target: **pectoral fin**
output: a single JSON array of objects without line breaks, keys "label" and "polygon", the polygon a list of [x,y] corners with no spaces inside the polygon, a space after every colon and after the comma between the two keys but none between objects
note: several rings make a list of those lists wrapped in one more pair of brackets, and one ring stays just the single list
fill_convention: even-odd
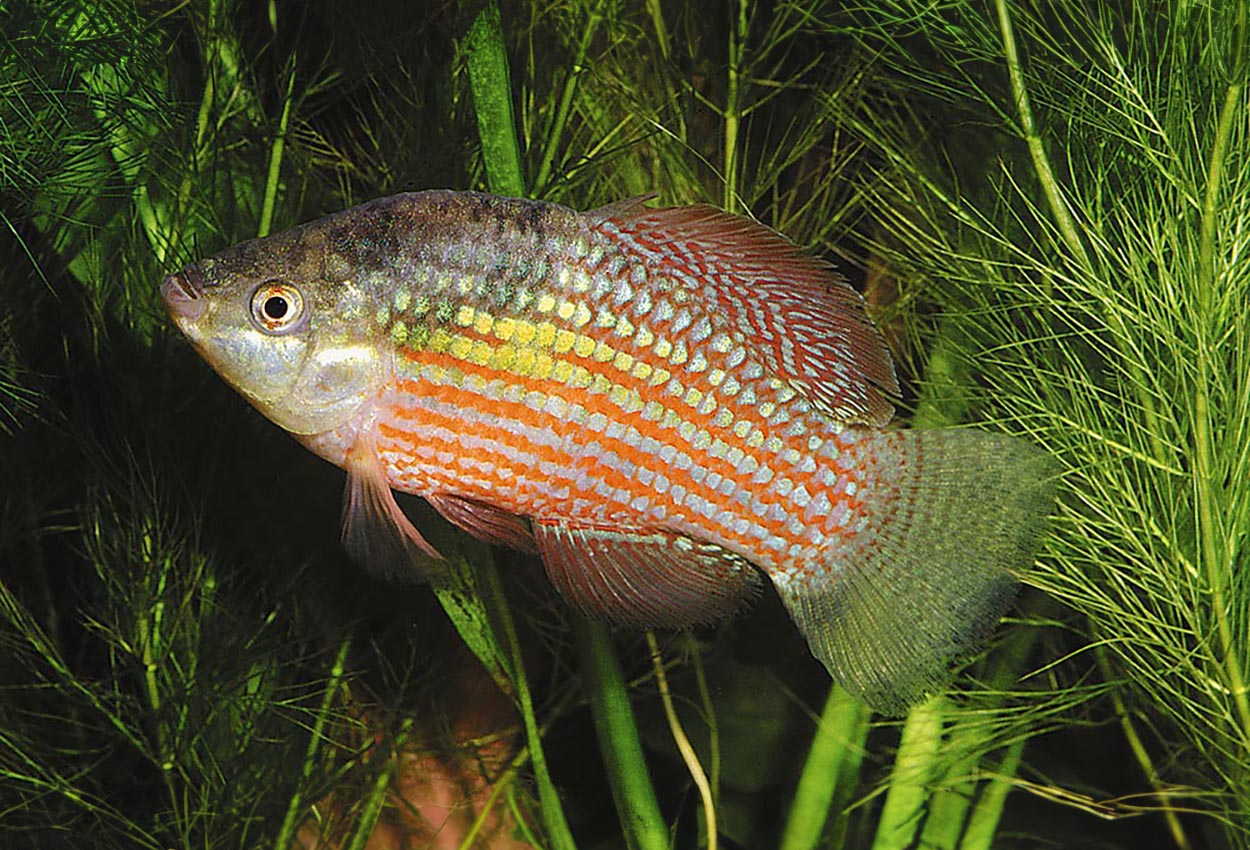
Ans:
[{"label": "pectoral fin", "polygon": [[716,545],[661,530],[639,529],[605,529],[535,522],[534,535],[551,582],[567,601],[588,615],[615,624],[646,628],[681,628],[720,620],[742,609],[757,597],[764,585],[760,572],[744,559]]},{"label": "pectoral fin", "polygon": [[427,570],[442,559],[442,555],[415,528],[396,502],[371,438],[361,436],[349,451],[346,460],[347,480],[343,505],[342,543],[353,559],[371,572],[382,577],[422,580]]}]

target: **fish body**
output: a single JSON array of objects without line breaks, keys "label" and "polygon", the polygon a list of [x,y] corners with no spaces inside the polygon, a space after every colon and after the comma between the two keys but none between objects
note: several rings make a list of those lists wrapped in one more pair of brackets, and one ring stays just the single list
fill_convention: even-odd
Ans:
[{"label": "fish body", "polygon": [[556,589],[576,607],[614,623],[677,628],[719,619],[747,605],[770,580],[813,649],[837,680],[878,708],[897,711],[942,684],[951,658],[975,646],[1013,597],[1012,571],[1026,565],[1048,504],[1038,452],[1018,439],[972,431],[884,431],[898,387],[888,352],[856,293],[827,266],[764,226],[705,206],[663,209],[627,202],[584,213],[547,203],[444,190],[387,197],[218,254],[166,279],[162,291],[174,320],[208,362],[257,407],[314,452],[348,471],[344,540],[353,555],[378,572],[394,574],[440,557],[395,505],[392,489],[424,497],[449,521],[488,541],[538,552]]}]

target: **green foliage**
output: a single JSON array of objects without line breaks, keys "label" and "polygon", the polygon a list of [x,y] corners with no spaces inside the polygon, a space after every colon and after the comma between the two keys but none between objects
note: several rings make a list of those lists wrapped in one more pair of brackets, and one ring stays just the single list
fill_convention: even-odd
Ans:
[{"label": "green foliage", "polygon": [[[1081,840],[1111,846],[1250,846],[1250,582],[1243,543],[1250,525],[1250,245],[1247,3],[1157,5],[885,0],[862,4],[575,0],[557,3],[319,5],[210,0],[179,4],[18,0],[0,10],[0,843],[7,847],[294,847],[361,847],[419,809],[403,766],[419,744],[448,764],[457,725],[488,701],[471,681],[497,682],[521,732],[492,729],[510,748],[461,841],[491,847],[510,835],[538,846],[1024,847]],[[436,186],[503,189],[585,208],[654,191],[663,203],[710,201],[750,214],[872,276],[868,295],[899,351],[911,423],[931,427],[970,421],[1025,435],[1059,459],[1063,488],[1054,529],[1018,618],[952,692],[923,705],[901,724],[877,720],[828,683],[774,603],[716,633],[660,638],[658,670],[639,641],[566,620],[531,564],[467,545],[458,571],[432,590],[366,581],[334,546],[339,477],[256,418],[173,338],[156,297],[160,275],[205,252],[385,193]],[[443,625],[443,609],[484,666],[480,672]]]},{"label": "green foliage", "polygon": [[[858,34],[919,92],[907,110],[852,116],[878,162],[864,198],[879,214],[879,249],[892,257],[914,294],[961,318],[959,346],[976,360],[979,414],[1031,433],[1064,464],[1065,497],[1051,548],[1029,580],[1088,617],[1092,655],[1103,671],[1128,679],[1129,726],[1144,722],[1175,764],[1156,765],[1142,749],[1137,753],[1163,804],[1185,795],[1160,779],[1164,774],[1222,793],[1180,805],[1209,807],[1229,824],[1228,841],[1243,847],[1250,818],[1249,715],[1250,598],[1244,544],[1250,524],[1250,460],[1244,438],[1250,425],[1245,240],[1250,215],[1246,3],[1168,6],[1166,16],[1131,8],[1117,15],[999,2],[994,19],[960,3],[949,4],[926,25],[926,77],[896,25],[921,13],[920,4],[882,4]],[[956,158],[944,164],[914,154],[922,121],[941,112],[951,124],[979,113],[997,115],[1003,135],[976,182],[964,183],[973,170]],[[1006,56],[1006,77],[993,86],[982,69]]]}]

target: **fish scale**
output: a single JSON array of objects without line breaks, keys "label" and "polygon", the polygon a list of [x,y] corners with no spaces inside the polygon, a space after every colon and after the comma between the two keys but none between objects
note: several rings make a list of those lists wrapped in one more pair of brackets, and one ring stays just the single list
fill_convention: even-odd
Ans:
[{"label": "fish scale", "polygon": [[[712,335],[712,323],[685,304],[680,311],[664,309],[665,299],[632,312],[632,334],[615,333],[621,313],[630,311],[632,291],[624,295],[618,281],[597,273],[608,250],[576,239],[568,252],[545,260],[565,289],[544,288],[544,279],[515,280],[508,273],[514,253],[533,249],[532,241],[495,247],[496,255],[477,251],[474,265],[455,268],[458,281],[474,280],[473,301],[461,304],[452,323],[434,323],[423,348],[399,347],[404,388],[383,405],[388,472],[395,487],[419,493],[451,487],[460,470],[415,460],[414,446],[435,445],[513,480],[506,489],[499,478],[478,481],[468,495],[481,499],[492,497],[506,510],[538,519],[561,518],[596,524],[618,523],[646,499],[645,518],[664,520],[745,556],[765,549],[770,567],[796,569],[791,555],[823,542],[825,528],[792,523],[800,494],[807,494],[817,469],[798,470],[799,454],[787,462],[778,458],[783,445],[770,439],[777,428],[764,414],[778,412],[797,398],[778,381],[744,380],[755,408],[735,404],[708,381],[708,373],[730,376],[762,373],[757,364],[738,356],[729,345],[713,345],[693,358],[687,351]],[[439,419],[439,428],[449,434],[458,425],[561,434],[561,440],[540,453],[520,453],[503,438],[491,446],[441,443],[431,432],[411,429],[430,400],[450,395],[456,397],[454,412]],[[635,469],[658,472],[654,465],[666,448],[680,452],[678,466],[691,480],[682,492],[659,493],[606,457],[633,456]],[[527,309],[503,314],[493,309],[505,284],[528,290]],[[651,278],[659,291],[682,291],[647,274],[644,256],[625,263],[616,276],[637,282]],[[533,404],[506,403],[507,392],[485,393],[466,388],[470,376],[484,388],[500,381],[517,395],[535,393],[543,401]],[[657,441],[658,452],[641,455],[636,444],[610,433],[614,426]],[[743,504],[712,484],[710,476],[753,490],[751,503]],[[601,427],[588,426],[603,439],[587,444],[576,436],[591,411],[605,417]],[[559,502],[546,498],[545,481],[567,481],[571,493]],[[855,512],[855,502],[842,489],[837,498],[846,508],[826,515],[846,522]],[[592,406],[569,405],[559,393],[584,391]],[[499,354],[517,335],[523,327],[529,346]],[[567,415],[555,415],[544,406],[547,399],[562,399]],[[731,442],[743,456],[736,467],[723,458]],[[787,473],[762,482],[759,470],[771,471],[777,464]],[[547,463],[540,481],[526,474],[538,463]],[[443,256],[468,256],[469,251],[447,248]],[[446,324],[455,325],[458,333],[436,336]],[[733,412],[728,421],[711,413],[717,409]],[[732,430],[737,422],[750,425],[749,433]],[[652,345],[638,345],[638,329]],[[492,281],[491,270],[503,270],[503,275]],[[812,420],[809,429],[829,428]],[[530,435],[521,444],[537,445]],[[552,377],[563,370],[565,382]],[[398,310],[392,321],[405,321]]]},{"label": "fish scale", "polygon": [[172,317],[200,354],[259,409],[317,454],[347,470],[343,541],[354,558],[385,577],[439,570],[439,555],[398,507],[393,489],[422,496],[451,523],[490,542],[537,552],[556,591],[584,612],[622,625],[681,628],[740,611],[770,580],[813,653],[840,683],[878,708],[897,712],[945,683],[951,660],[977,647],[1012,599],[1015,571],[1030,561],[1051,499],[1044,456],[1020,439],[965,430],[884,431],[898,387],[890,357],[859,296],[826,265],[764,226],[705,206],[654,209],[634,200],[583,213],[552,204],[461,192],[425,192],[384,198],[210,257],[166,279],[161,290]]},{"label": "fish scale", "polygon": [[[657,446],[653,453],[639,453],[644,427],[659,425],[637,413],[627,419],[624,410],[609,399],[569,406],[565,417],[552,415],[546,406],[504,402],[493,394],[483,396],[464,389],[463,378],[458,377],[440,386],[431,381],[411,386],[410,394],[387,403],[403,423],[416,418],[442,427],[447,434],[462,432],[465,424],[491,427],[518,438],[496,437],[494,446],[466,446],[462,435],[454,449],[463,457],[472,448],[471,455],[503,476],[525,481],[528,473],[542,463],[541,480],[530,479],[534,484],[510,488],[504,505],[511,511],[540,518],[563,515],[591,522],[620,521],[610,513],[612,509],[638,509],[634,499],[655,492],[635,475],[621,475],[617,464],[604,462],[605,453],[635,458],[636,469],[658,470],[646,463],[671,455],[678,469],[692,473],[687,497],[729,509],[742,507],[735,502],[724,504],[724,492],[710,488],[702,472],[736,482],[745,492],[752,479],[717,456],[712,444],[700,452],[698,446],[708,441],[706,427],[692,433],[680,425],[714,425],[708,416],[701,422],[684,418],[676,428],[658,429],[649,435]],[[396,456],[390,467],[398,487],[420,492],[452,485],[447,475],[456,475],[435,462],[419,469],[407,460],[412,446],[440,444],[434,434],[401,430],[397,425],[397,445],[384,447]],[[568,498],[576,500],[589,480],[610,482],[615,487],[612,497],[578,504],[584,513],[575,513],[563,503],[542,503],[548,480],[566,480],[574,489]],[[577,440],[571,428],[587,427],[601,438],[588,446]],[[754,489],[754,505],[781,501],[770,498],[775,486]],[[541,443],[534,435],[548,433],[560,434],[559,442]],[[449,389],[458,394],[454,407],[441,402]],[[685,517],[711,530],[712,519]],[[766,462],[754,461],[750,469],[769,468]],[[680,514],[669,500],[667,513],[674,517]],[[731,518],[716,516],[716,522],[732,526]],[[534,384],[509,384],[533,392]],[[489,494],[482,490],[471,494],[479,498]],[[586,423],[597,413],[602,421]],[[683,429],[691,439],[681,440]],[[449,409],[434,411],[435,404]]]}]

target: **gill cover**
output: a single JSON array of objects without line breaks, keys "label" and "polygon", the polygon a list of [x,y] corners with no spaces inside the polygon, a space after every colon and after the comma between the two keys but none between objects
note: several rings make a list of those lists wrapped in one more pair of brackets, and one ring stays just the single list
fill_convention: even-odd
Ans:
[{"label": "gill cover", "polygon": [[322,240],[314,230],[299,228],[267,239],[250,241],[209,258],[167,278],[161,290],[171,316],[200,353],[224,379],[272,421],[293,434],[310,435],[331,431],[345,424],[375,394],[385,378],[383,356],[369,338],[368,322],[360,320],[371,310],[368,294],[349,276],[335,279],[326,275]]}]

